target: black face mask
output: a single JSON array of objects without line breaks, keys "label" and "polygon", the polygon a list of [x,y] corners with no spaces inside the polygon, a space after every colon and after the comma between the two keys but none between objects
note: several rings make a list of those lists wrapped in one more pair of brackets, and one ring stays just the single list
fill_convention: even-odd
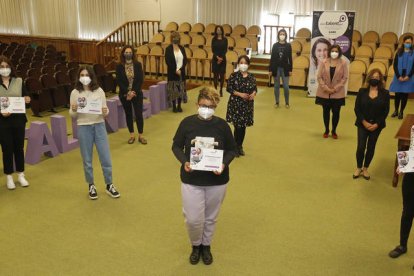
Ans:
[{"label": "black face mask", "polygon": [[370,86],[378,86],[378,85],[380,82],[380,80],[376,79],[370,79],[369,82]]}]

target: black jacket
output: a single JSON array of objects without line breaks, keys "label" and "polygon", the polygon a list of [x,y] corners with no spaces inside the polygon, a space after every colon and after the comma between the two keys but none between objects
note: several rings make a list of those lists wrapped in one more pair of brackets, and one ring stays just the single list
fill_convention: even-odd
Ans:
[{"label": "black jacket", "polygon": [[[118,84],[120,88],[119,95],[119,97],[125,97],[128,92],[129,83],[126,75],[124,63],[123,65],[122,63],[117,65],[116,70],[116,79]],[[136,92],[137,94],[142,93],[142,86],[144,77],[143,74],[142,66],[140,62],[134,62],[134,78],[132,88],[131,90]]]},{"label": "black jacket", "polygon": [[276,76],[277,72],[277,68],[280,67],[284,68],[284,72],[285,76],[289,76],[289,72],[292,72],[293,66],[292,53],[292,49],[290,44],[288,43],[282,44],[278,42],[273,45],[269,67],[269,72],[272,72],[272,76]]},{"label": "black jacket", "polygon": [[358,93],[356,98],[354,111],[357,117],[356,120],[355,125],[359,127],[364,127],[361,121],[365,120],[372,124],[377,123],[379,129],[386,128],[386,118],[389,112],[390,98],[389,92],[384,89],[378,91],[378,96],[373,102],[369,97],[369,89],[365,88],[361,88]]},{"label": "black jacket", "polygon": [[176,68],[177,64],[176,64],[174,52],[173,47],[173,45],[170,45],[166,48],[165,53],[165,59],[167,66],[167,75],[168,81],[177,81],[181,80],[184,81],[185,79],[185,68],[187,63],[187,59],[184,47],[183,48],[180,44],[179,47],[183,56],[183,64],[181,70],[181,79],[176,73]]}]

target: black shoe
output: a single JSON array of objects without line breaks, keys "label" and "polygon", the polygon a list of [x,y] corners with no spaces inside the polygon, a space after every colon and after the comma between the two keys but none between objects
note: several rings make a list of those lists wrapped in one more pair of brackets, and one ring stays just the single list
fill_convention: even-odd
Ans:
[{"label": "black shoe", "polygon": [[398,119],[401,119],[399,120],[403,119],[403,112],[401,111],[398,116]]},{"label": "black shoe", "polygon": [[392,113],[391,117],[397,117],[398,115],[398,111],[396,110]]},{"label": "black shoe", "polygon": [[98,197],[95,185],[94,184],[90,184],[89,187],[89,198],[93,200],[97,199]]},{"label": "black shoe", "polygon": [[178,106],[177,109],[177,111],[181,113],[182,112],[184,111],[182,110],[181,106]]},{"label": "black shoe", "polygon": [[192,246],[192,251],[189,258],[190,263],[193,265],[197,264],[199,262],[201,255],[201,245],[197,246]]},{"label": "black shoe", "polygon": [[176,106],[173,106],[173,113],[177,113],[177,109]]},{"label": "black shoe", "polygon": [[238,152],[240,156],[245,156],[245,153],[242,146],[241,145],[238,149]]},{"label": "black shoe", "polygon": [[106,190],[107,194],[114,198],[119,198],[120,196],[119,192],[117,191],[113,185],[114,184],[109,184],[111,185],[107,185]]},{"label": "black shoe", "polygon": [[213,257],[210,250],[210,246],[202,245],[202,249],[201,250],[203,263],[206,265],[208,265],[212,264],[213,260]]},{"label": "black shoe", "polygon": [[406,253],[407,251],[407,247],[405,247],[400,245],[396,247],[396,248],[389,252],[389,257],[393,258],[397,258],[401,255]]}]

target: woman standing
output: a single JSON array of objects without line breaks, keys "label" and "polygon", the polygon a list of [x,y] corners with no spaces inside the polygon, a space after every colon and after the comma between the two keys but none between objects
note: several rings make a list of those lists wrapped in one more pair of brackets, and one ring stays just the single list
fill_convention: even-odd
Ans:
[{"label": "woman standing", "polygon": [[407,253],[407,245],[414,217],[414,173],[407,173],[403,175],[402,186],[403,208],[402,212],[400,228],[400,244],[395,248],[388,253],[391,258],[397,258],[403,254]]},{"label": "woman standing", "polygon": [[232,73],[228,80],[227,91],[231,94],[228,102],[226,120],[234,125],[234,136],[238,148],[236,156],[244,156],[243,144],[247,127],[253,125],[254,121],[254,100],[257,93],[256,79],[252,74],[248,72],[250,61],[249,57],[245,55],[239,57],[238,62],[239,71]]},{"label": "woman standing", "polygon": [[[13,114],[0,112],[0,140],[3,156],[3,170],[6,177],[6,185],[8,189],[12,190],[16,188],[12,175],[14,172],[14,164],[15,164],[18,177],[17,180],[23,188],[24,187],[30,186],[24,175],[25,164],[24,153],[25,126],[27,119],[25,114]],[[21,78],[16,77],[14,66],[8,58],[4,56],[0,56],[0,74],[1,78],[0,93],[0,97],[24,97],[26,105],[30,103],[30,99]]]},{"label": "woman standing", "polygon": [[126,121],[130,135],[128,142],[128,144],[133,144],[135,141],[135,136],[133,122],[133,112],[134,110],[138,131],[138,142],[145,145],[147,144],[147,140],[143,136],[144,121],[143,116],[143,95],[141,87],[142,87],[144,77],[141,63],[137,61],[134,53],[133,46],[127,45],[121,50],[120,59],[121,63],[116,66],[116,79],[120,88],[119,97],[125,112],[126,117]]},{"label": "woman standing", "polygon": [[[112,165],[104,118],[110,113],[106,104],[106,99],[104,91],[98,86],[95,74],[89,66],[83,66],[79,68],[78,76],[78,80],[75,85],[75,89],[71,92],[70,101],[71,106],[70,113],[72,117],[77,118],[78,133],[78,137],[80,145],[80,150],[83,161],[84,172],[86,181],[89,185],[89,199],[97,199],[98,197],[94,181],[92,161],[94,143],[95,144],[99,157],[106,185],[106,191],[112,198],[117,198],[121,195],[115,188],[112,182]],[[102,108],[102,114],[78,113],[78,103],[85,102],[101,102]]]},{"label": "woman standing", "polygon": [[[399,49],[394,59],[393,67],[395,72],[393,80],[390,86],[390,91],[395,92],[395,110],[391,117],[395,117],[398,116],[398,119],[403,119],[403,113],[407,103],[408,99],[408,93],[414,93],[414,79],[413,75],[414,71],[414,67],[413,42],[413,38],[410,36],[405,36],[403,39],[403,45]],[[401,102],[401,107],[399,110],[400,104]]]},{"label": "woman standing", "polygon": [[324,138],[328,138],[329,134],[330,113],[332,110],[332,130],[331,134],[333,139],[339,139],[336,131],[338,123],[339,123],[341,106],[345,105],[345,86],[348,76],[348,66],[345,60],[342,59],[342,51],[339,45],[332,45],[328,52],[328,58],[319,66],[317,78],[318,82],[318,86],[315,103],[323,106],[323,119],[325,127],[325,131],[323,135]]},{"label": "woman standing", "polygon": [[358,129],[358,142],[356,154],[357,164],[357,168],[352,177],[355,179],[362,175],[364,179],[369,180],[370,176],[368,172],[368,168],[374,155],[376,143],[381,132],[386,125],[386,117],[388,117],[390,97],[388,91],[384,89],[383,78],[381,71],[377,69],[374,69],[369,72],[367,79],[367,88],[361,88],[357,96],[354,109],[357,118],[355,124]]},{"label": "woman standing", "polygon": [[[220,98],[216,91],[210,88],[204,88],[200,90],[197,102],[198,110],[198,114],[187,117],[181,122],[173,139],[173,144],[172,149],[175,156],[182,165],[180,173],[182,183],[181,187],[183,207],[183,211],[188,232],[192,246],[192,251],[189,258],[190,263],[194,265],[198,263],[201,256],[204,263],[208,265],[213,262],[213,258],[210,247],[214,232],[217,218],[224,198],[229,178],[229,166],[235,155],[235,143],[230,128],[226,122],[222,119],[213,115],[216,108],[220,100]],[[224,151],[223,156],[223,162],[221,170],[212,172],[206,171],[192,170],[190,166],[190,153],[195,140],[200,137],[213,139],[211,146]]]},{"label": "woman standing", "polygon": [[174,113],[179,112],[183,112],[181,106],[181,102],[185,95],[185,68],[187,63],[187,59],[184,47],[179,45],[180,41],[180,36],[178,32],[172,32],[170,38],[171,36],[171,42],[172,44],[167,47],[165,51],[165,59],[167,66],[167,90],[169,101],[173,102],[172,103]]},{"label": "woman standing", "polygon": [[224,35],[224,31],[222,26],[216,26],[215,31],[214,37],[213,37],[211,45],[213,54],[212,63],[212,70],[214,77],[214,86],[217,91],[218,83],[220,81],[220,95],[222,98],[223,94],[222,90],[224,83],[226,68],[226,54],[228,46],[228,42],[226,37]]},{"label": "woman standing", "polygon": [[279,108],[280,82],[280,78],[282,78],[284,91],[285,103],[286,108],[289,108],[289,78],[292,74],[292,49],[290,44],[286,42],[287,34],[286,30],[282,29],[278,32],[278,42],[274,44],[272,48],[272,52],[269,67],[269,75],[274,77],[274,87],[275,103],[275,107]]}]

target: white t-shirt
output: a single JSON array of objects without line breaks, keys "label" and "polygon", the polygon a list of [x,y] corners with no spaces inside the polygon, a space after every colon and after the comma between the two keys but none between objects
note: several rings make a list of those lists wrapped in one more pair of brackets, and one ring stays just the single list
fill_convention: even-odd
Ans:
[{"label": "white t-shirt", "polygon": [[[107,107],[105,93],[100,87],[94,91],[79,91],[75,89],[71,92],[70,99],[70,105],[77,104],[79,96],[80,97],[84,97],[88,98],[99,99],[99,97],[102,101],[102,107]],[[70,108],[69,112],[72,117],[77,118],[77,124],[80,125],[90,125],[104,122],[104,114],[98,115],[92,114],[78,113]],[[109,114],[109,110],[108,110],[106,115]]]},{"label": "white t-shirt", "polygon": [[183,58],[184,58],[182,53],[180,49],[177,50],[179,51],[175,51],[174,49],[174,54],[177,66],[176,71],[180,70],[183,65]]}]

